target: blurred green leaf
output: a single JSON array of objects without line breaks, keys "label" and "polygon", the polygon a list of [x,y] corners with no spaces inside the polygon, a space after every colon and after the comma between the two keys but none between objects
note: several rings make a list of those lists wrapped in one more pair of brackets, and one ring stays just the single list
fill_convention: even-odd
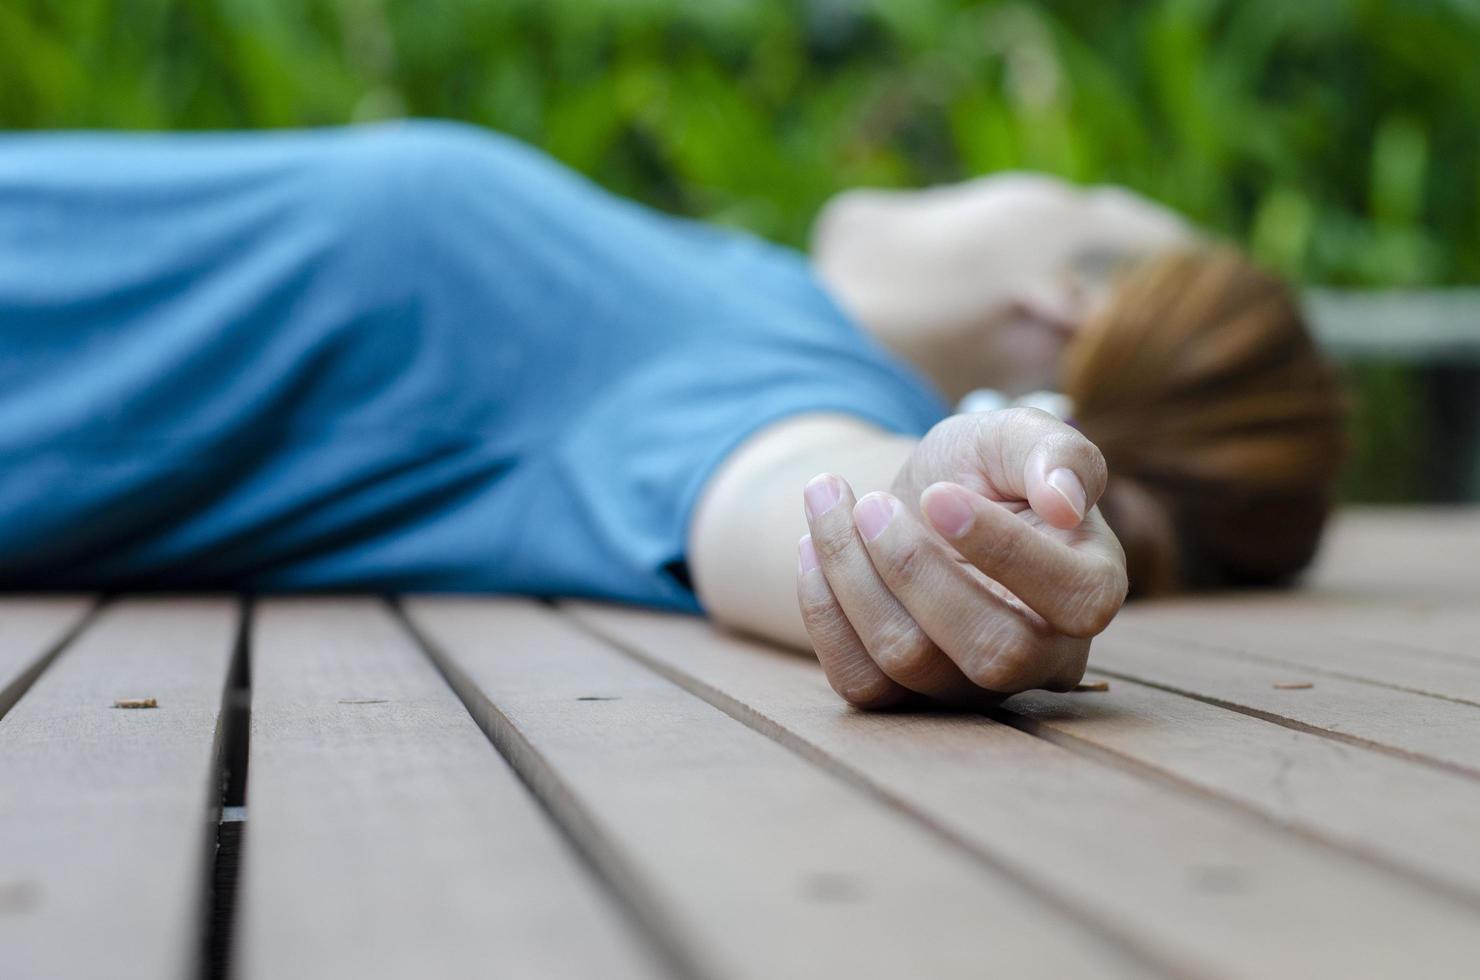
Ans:
[{"label": "blurred green leaf", "polygon": [[[558,0],[5,0],[0,5],[0,126],[198,129],[324,125],[413,114],[478,122],[535,143],[614,190],[663,208],[745,227],[792,245],[805,244],[812,217],[832,193],[856,185],[917,186],[1011,168],[1040,168],[1083,182],[1122,184],[1175,207],[1288,275],[1307,282],[1375,287],[1480,282],[1480,5],[1471,0],[1103,0]],[[1419,417],[1410,375],[1374,368],[1352,374],[1359,389],[1357,496],[1400,496],[1414,489],[1383,462],[1406,458]]]}]

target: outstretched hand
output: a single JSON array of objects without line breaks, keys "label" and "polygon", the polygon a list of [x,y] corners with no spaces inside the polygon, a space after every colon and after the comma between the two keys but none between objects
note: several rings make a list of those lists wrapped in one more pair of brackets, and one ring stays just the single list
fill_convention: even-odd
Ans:
[{"label": "outstretched hand", "polygon": [[1030,688],[1070,689],[1084,676],[1091,637],[1104,630],[1128,592],[1123,550],[1095,506],[1106,485],[1106,468],[1099,450],[1073,428],[1038,410],[1012,410],[950,417],[927,434],[898,473],[891,493],[874,492],[857,501],[843,478],[826,472],[808,482],[804,494],[809,529],[799,544],[798,596],[807,632],[833,688],[850,703],[871,709],[896,704],[914,692],[948,703],[981,707]]}]

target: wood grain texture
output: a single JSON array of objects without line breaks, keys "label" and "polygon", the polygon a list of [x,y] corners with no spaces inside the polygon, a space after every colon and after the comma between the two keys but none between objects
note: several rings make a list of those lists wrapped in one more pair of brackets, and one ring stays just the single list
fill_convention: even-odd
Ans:
[{"label": "wood grain texture", "polygon": [[813,977],[1146,976],[1150,970],[1018,886],[891,809],[694,697],[543,607],[516,600],[416,599],[406,608],[497,742],[549,805],[696,974],[713,977]]},{"label": "wood grain texture", "polygon": [[[157,980],[197,975],[214,809],[219,803],[217,760],[222,701],[239,618],[236,603],[226,600],[128,600],[108,607],[46,671],[0,723],[0,890],[6,897],[0,912],[0,971],[8,978],[136,978]],[[112,707],[116,698],[154,697],[157,709],[122,710]]]},{"label": "wood grain texture", "polygon": [[1104,693],[1087,696],[1035,692],[1011,698],[1006,707],[1035,733],[1071,739],[1165,774],[1312,835],[1316,839],[1337,844],[1460,896],[1480,912],[1480,782],[1308,733],[1273,725],[1254,717],[1117,678]]},{"label": "wood grain texture", "polygon": [[1170,780],[1095,758],[976,716],[935,714],[867,716],[842,706],[812,662],[716,631],[704,622],[580,604],[569,607],[585,622],[740,718],[857,781],[893,798],[968,847],[1050,891],[1184,974],[1245,977],[1468,975],[1480,954],[1480,918],[1462,902],[1297,835]]},{"label": "wood grain texture", "polygon": [[1433,661],[1459,667],[1480,666],[1480,594],[1472,602],[1461,604],[1428,603],[1420,601],[1331,605],[1318,610],[1321,628],[1343,641],[1379,651],[1398,664]]},{"label": "wood grain texture", "polygon": [[1116,621],[1112,636],[1178,642],[1193,650],[1235,655],[1269,664],[1298,666],[1317,674],[1370,683],[1480,707],[1480,508],[1422,509],[1356,508],[1338,512],[1306,586],[1297,590],[1206,596],[1130,604]]},{"label": "wood grain texture", "polygon": [[574,855],[435,669],[383,603],[369,599],[279,599],[256,608],[252,627],[253,701],[237,973],[241,978],[390,978],[495,975],[511,977],[645,977],[660,970],[599,885]]},{"label": "wood grain texture", "polygon": [[[1296,666],[1279,666],[1203,645],[1118,629],[1114,623],[1095,643],[1090,662],[1097,670],[1260,714],[1441,765],[1480,779],[1480,711],[1473,706],[1315,672]],[[1295,682],[1310,683],[1309,690],[1285,690],[1275,686]]]},{"label": "wood grain texture", "polygon": [[18,597],[0,599],[0,715],[4,714],[39,673],[59,646],[79,624],[94,604],[94,599],[78,597]]},{"label": "wood grain texture", "polygon": [[1480,709],[1480,654],[1470,657],[1431,648],[1420,639],[1416,627],[1403,628],[1405,614],[1398,608],[1325,601],[1315,594],[1289,593],[1276,596],[1181,599],[1133,604],[1115,621],[1115,636],[1177,642],[1195,649],[1240,656],[1268,664],[1298,666],[1319,674],[1361,681],[1436,698],[1463,702]]},{"label": "wood grain texture", "polygon": [[1474,608],[1480,587],[1476,556],[1480,553],[1480,507],[1426,508],[1351,508],[1339,510],[1333,518],[1307,582],[1308,592],[1388,605],[1407,601],[1431,607],[1456,606]]}]

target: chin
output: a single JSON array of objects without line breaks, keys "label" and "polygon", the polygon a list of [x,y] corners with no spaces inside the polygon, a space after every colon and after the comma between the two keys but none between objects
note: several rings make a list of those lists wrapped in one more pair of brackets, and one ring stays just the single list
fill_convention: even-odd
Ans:
[{"label": "chin", "polygon": [[1060,362],[1068,345],[1067,339],[1033,321],[1016,321],[1001,330],[994,346],[994,357],[1002,383],[994,386],[1013,396],[1055,388],[1058,379]]}]

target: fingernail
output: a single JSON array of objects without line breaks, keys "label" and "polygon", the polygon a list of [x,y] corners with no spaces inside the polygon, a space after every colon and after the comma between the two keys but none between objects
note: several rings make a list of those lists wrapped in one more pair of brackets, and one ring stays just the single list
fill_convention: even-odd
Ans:
[{"label": "fingernail", "polygon": [[948,538],[957,538],[965,534],[973,524],[975,515],[966,491],[962,488],[950,483],[939,483],[927,488],[923,496],[922,509],[936,530]]},{"label": "fingernail", "polygon": [[818,568],[819,563],[811,535],[809,534],[801,537],[798,547],[798,568],[799,574],[804,575]]},{"label": "fingernail", "polygon": [[804,488],[805,507],[809,519],[815,519],[829,511],[840,500],[841,492],[836,480],[829,474],[822,474],[813,478]]},{"label": "fingernail", "polygon": [[1063,497],[1080,521],[1084,518],[1086,510],[1086,495],[1083,485],[1075,474],[1067,468],[1056,468],[1047,475],[1047,483]]},{"label": "fingernail", "polygon": [[887,528],[894,515],[897,504],[893,499],[881,494],[870,494],[857,504],[854,510],[856,524],[866,541],[873,541]]}]

